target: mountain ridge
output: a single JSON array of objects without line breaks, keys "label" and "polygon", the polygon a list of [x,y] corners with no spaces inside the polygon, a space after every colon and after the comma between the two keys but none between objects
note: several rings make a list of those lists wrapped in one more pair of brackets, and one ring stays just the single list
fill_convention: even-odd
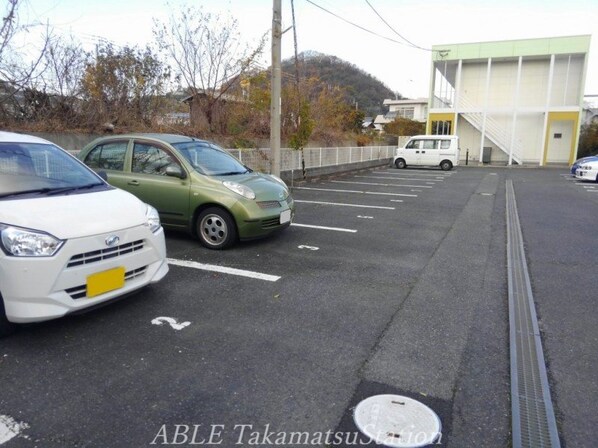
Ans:
[{"label": "mountain ridge", "polygon": [[[347,100],[354,104],[368,116],[374,117],[385,112],[383,105],[384,99],[403,99],[402,95],[392,90],[381,81],[354,64],[332,55],[325,54],[314,51],[305,51],[298,55],[300,77],[315,77],[324,83],[342,88],[347,92]],[[293,57],[282,61],[282,72],[290,75],[295,76],[295,62]]]}]

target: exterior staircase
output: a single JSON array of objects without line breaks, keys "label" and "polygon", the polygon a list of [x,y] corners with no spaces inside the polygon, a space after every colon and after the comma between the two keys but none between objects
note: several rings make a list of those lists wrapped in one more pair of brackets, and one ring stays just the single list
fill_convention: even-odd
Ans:
[{"label": "exterior staircase", "polygon": [[[487,115],[485,126],[485,137],[491,141],[508,156],[511,154],[511,130],[505,127]],[[482,112],[460,112],[460,115],[464,118],[475,128],[481,133],[484,126],[484,116]],[[514,142],[512,154],[512,160],[518,164],[522,164],[522,149],[520,143]],[[476,107],[469,102],[466,98],[459,97],[459,110],[474,110]]]}]

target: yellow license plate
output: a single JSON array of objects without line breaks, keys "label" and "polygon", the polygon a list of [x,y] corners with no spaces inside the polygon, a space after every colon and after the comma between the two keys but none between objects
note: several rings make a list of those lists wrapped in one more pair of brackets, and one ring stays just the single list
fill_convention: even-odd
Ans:
[{"label": "yellow license plate", "polygon": [[125,283],[125,267],[119,267],[113,269],[101,272],[88,276],[86,284],[87,288],[87,297],[94,297],[101,294],[118,289],[123,287]]}]

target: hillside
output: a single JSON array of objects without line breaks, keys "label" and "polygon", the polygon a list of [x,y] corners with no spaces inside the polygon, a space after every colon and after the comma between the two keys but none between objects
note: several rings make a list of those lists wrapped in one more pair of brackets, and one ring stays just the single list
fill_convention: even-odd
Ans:
[{"label": "hillside", "polygon": [[[359,110],[372,117],[384,112],[382,104],[384,99],[395,98],[395,93],[379,80],[356,66],[337,57],[314,52],[308,52],[299,54],[300,66],[300,77],[317,77],[324,83],[345,88],[350,96],[349,101],[357,102]],[[294,59],[288,59],[282,62],[282,71],[291,75],[295,74]]]}]

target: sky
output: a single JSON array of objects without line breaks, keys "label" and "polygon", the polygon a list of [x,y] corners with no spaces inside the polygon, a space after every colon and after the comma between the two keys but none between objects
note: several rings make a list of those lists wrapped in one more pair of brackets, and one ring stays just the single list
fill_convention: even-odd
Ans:
[{"label": "sky", "polygon": [[[353,64],[386,84],[391,90],[409,98],[428,97],[432,45],[580,35],[592,35],[585,94],[598,94],[598,0],[358,0],[294,0],[298,52],[313,51],[335,56]],[[18,20],[22,23],[46,23],[53,27],[55,33],[74,36],[90,49],[101,37],[118,45],[145,45],[153,40],[152,31],[154,20],[167,21],[170,14],[186,5],[200,6],[206,10],[236,19],[241,36],[249,44],[255,44],[262,35],[268,35],[268,43],[260,62],[265,68],[271,65],[270,39],[273,0],[187,0],[21,0]],[[292,58],[294,52],[293,31],[289,30],[282,37],[282,59]],[[282,0],[283,30],[292,25],[291,0]],[[35,42],[34,36],[43,32],[43,26],[29,28],[29,42]],[[408,45],[403,38],[416,46]]]}]

